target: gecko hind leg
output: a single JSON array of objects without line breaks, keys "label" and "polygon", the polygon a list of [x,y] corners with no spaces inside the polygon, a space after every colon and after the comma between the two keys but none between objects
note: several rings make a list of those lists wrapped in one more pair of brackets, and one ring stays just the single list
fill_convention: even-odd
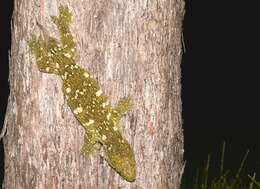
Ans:
[{"label": "gecko hind leg", "polygon": [[35,55],[36,59],[36,64],[37,62],[38,67],[41,72],[52,73],[58,74],[59,73],[55,63],[52,56],[53,54],[53,49],[57,46],[57,42],[55,38],[50,37],[48,42],[45,41],[41,36],[39,37],[33,36],[31,40],[28,41],[29,50],[30,54],[31,54]]}]

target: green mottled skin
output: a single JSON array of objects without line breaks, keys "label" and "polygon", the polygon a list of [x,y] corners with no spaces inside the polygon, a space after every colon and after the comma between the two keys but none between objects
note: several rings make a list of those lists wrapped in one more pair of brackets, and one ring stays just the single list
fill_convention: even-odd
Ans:
[{"label": "green mottled skin", "polygon": [[75,44],[69,28],[71,21],[71,14],[67,7],[62,6],[58,8],[60,13],[59,17],[54,16],[50,17],[61,33],[60,41],[52,37],[50,37],[44,33],[43,37],[39,37],[33,36],[31,40],[28,43],[31,53],[35,55],[37,64],[41,72],[53,73],[61,76],[63,83],[63,89],[67,103],[76,117],[78,119],[85,129],[85,144],[82,150],[86,155],[90,154],[97,146],[97,144],[102,144],[105,151],[105,156],[108,163],[112,167],[124,178],[128,181],[134,181],[136,177],[135,158],[131,147],[127,141],[122,137],[119,126],[119,120],[122,115],[127,113],[131,107],[129,99],[123,98],[120,100],[115,108],[111,107],[106,95],[101,90],[99,86],[90,73],[77,65],[74,59],[75,55]]}]

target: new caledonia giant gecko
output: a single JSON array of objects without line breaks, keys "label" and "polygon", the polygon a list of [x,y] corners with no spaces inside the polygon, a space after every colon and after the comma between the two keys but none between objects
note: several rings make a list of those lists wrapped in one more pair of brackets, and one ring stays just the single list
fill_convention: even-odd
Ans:
[{"label": "new caledonia giant gecko", "polygon": [[38,67],[41,72],[57,74],[57,75],[61,76],[63,83],[62,89],[68,104],[75,116],[85,129],[85,143],[81,151],[86,155],[90,155],[99,143],[103,146],[105,153],[105,158],[109,165],[117,171],[122,177],[128,181],[134,181],[136,177],[136,165],[133,151],[129,143],[122,136],[119,124],[120,117],[128,112],[132,105],[130,103],[128,98],[121,98],[116,107],[112,107],[106,96],[102,91],[96,81],[90,73],[75,63],[75,43],[69,28],[72,15],[67,7],[63,6],[59,6],[59,17],[53,16],[51,18],[52,22],[56,25],[60,33],[60,40],[49,36],[41,36],[37,37],[33,35],[32,39],[28,41],[30,52],[35,56]]}]

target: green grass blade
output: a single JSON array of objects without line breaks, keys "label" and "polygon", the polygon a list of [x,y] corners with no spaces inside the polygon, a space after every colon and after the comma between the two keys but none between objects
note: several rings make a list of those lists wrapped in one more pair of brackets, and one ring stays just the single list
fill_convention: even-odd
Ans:
[{"label": "green grass blade", "polygon": [[244,164],[249,152],[249,151],[248,149],[242,161],[238,171],[236,175],[236,178],[239,178],[241,171],[244,165]]},{"label": "green grass blade", "polygon": [[225,150],[226,144],[224,140],[222,147],[221,157],[220,170],[220,177],[223,173],[224,167],[224,162]]}]

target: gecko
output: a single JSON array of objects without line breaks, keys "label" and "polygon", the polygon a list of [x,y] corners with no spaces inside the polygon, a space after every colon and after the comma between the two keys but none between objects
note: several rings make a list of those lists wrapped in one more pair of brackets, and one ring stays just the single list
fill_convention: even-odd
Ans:
[{"label": "gecko", "polygon": [[123,138],[119,123],[121,117],[127,113],[131,109],[132,105],[129,98],[121,98],[114,108],[108,100],[107,95],[103,92],[91,73],[78,65],[75,60],[76,49],[76,45],[69,27],[72,21],[72,14],[67,6],[59,6],[59,16],[51,16],[51,20],[56,26],[59,31],[60,39],[55,38],[48,35],[43,30],[43,35],[37,36],[32,34],[32,38],[28,41],[29,53],[35,56],[39,71],[42,72],[55,74],[60,76],[62,81],[62,90],[67,103],[74,115],[81,124],[85,131],[84,144],[81,150],[84,155],[88,156],[96,149],[100,149],[100,146],[103,146],[106,161],[114,169],[127,181],[132,182],[136,180],[136,163],[133,150],[127,140]]}]

